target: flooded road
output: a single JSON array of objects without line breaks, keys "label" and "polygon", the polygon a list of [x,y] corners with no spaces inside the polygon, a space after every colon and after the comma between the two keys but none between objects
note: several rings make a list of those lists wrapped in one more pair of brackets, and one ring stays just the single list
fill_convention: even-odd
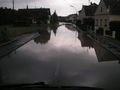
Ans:
[{"label": "flooded road", "polygon": [[15,51],[1,59],[0,62],[0,83],[3,84],[22,84],[29,83],[44,82],[50,84],[54,86],[80,86],[95,87],[109,89],[116,89],[120,88],[119,84],[120,82],[120,69],[119,60],[109,52],[107,51],[99,45],[88,38],[86,34],[82,32],[78,32],[73,26],[65,25],[61,26],[57,28],[51,29],[45,30],[47,31],[40,32],[40,36],[29,42]]}]

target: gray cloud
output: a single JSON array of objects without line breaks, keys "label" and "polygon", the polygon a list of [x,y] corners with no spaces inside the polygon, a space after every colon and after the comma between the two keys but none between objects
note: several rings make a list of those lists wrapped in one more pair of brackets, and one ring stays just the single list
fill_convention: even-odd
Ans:
[{"label": "gray cloud", "polygon": [[[29,5],[29,8],[36,8],[34,7],[38,8],[42,7],[45,8],[43,7],[50,8],[51,8],[51,12],[53,12],[55,10],[57,11],[58,15],[67,15],[71,13],[76,13],[75,9],[76,8],[78,10],[76,11],[80,10],[83,4],[88,5],[88,0],[15,0],[15,7],[16,9],[21,8],[26,8],[26,5]],[[6,7],[11,8],[12,6],[12,0],[0,0],[0,7]],[[98,4],[100,0],[91,0],[92,2],[96,2]],[[75,7],[75,8],[73,8],[69,6],[72,5]]]}]

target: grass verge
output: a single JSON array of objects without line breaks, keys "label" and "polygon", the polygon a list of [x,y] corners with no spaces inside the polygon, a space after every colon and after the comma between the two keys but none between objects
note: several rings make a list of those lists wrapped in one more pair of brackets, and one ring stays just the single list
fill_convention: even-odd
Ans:
[{"label": "grass verge", "polygon": [[0,30],[1,29],[7,28],[7,32],[9,37],[15,37],[23,34],[35,32],[39,30],[40,28],[40,26],[38,25],[24,26],[14,26],[9,25],[5,26],[0,26]]}]

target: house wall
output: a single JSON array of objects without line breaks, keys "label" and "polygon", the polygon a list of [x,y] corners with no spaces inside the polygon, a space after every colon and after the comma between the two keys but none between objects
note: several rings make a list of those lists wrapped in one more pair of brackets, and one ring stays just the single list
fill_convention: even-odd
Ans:
[{"label": "house wall", "polygon": [[103,0],[101,0],[101,1],[96,11],[95,16],[95,33],[97,29],[98,31],[99,28],[103,28],[104,30],[104,34],[105,36],[105,31],[108,30],[109,30],[109,25],[110,19],[109,12],[109,8],[107,7],[106,6]]},{"label": "house wall", "polygon": [[83,7],[79,15],[79,19],[81,22],[82,25],[83,23],[83,19],[86,18],[86,15]]},{"label": "house wall", "polygon": [[95,13],[95,15],[105,15],[109,14],[109,11],[108,6],[107,8],[103,0],[101,0],[97,9]]},{"label": "house wall", "polygon": [[75,23],[75,22],[77,18],[77,16],[75,15],[72,15],[68,16],[68,21],[73,22],[71,23]]},{"label": "house wall", "polygon": [[95,30],[99,29],[100,28],[104,28],[105,30],[109,30],[109,25],[110,17],[105,15],[101,15],[103,16],[95,16]]},{"label": "house wall", "polygon": [[[110,22],[112,22],[112,21],[120,21],[120,15],[110,15],[109,11],[110,11],[110,8],[106,6],[103,0],[100,1],[100,3],[96,11],[96,13],[95,13],[95,33],[99,28],[103,28],[104,29],[104,36],[106,36],[106,32],[107,30],[110,30],[110,25],[109,24]],[[113,34],[114,34],[114,33]],[[113,35],[114,36],[114,35]]]},{"label": "house wall", "polygon": [[110,15],[110,21],[120,21],[120,15]]}]

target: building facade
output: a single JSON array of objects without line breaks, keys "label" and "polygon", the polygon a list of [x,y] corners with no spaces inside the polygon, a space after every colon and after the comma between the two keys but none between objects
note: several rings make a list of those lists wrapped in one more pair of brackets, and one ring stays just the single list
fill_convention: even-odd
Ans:
[{"label": "building facade", "polygon": [[[117,31],[116,31],[112,29],[111,30],[112,26],[111,23],[115,23],[114,24],[118,23],[119,25],[120,21],[120,0],[101,0],[97,9],[95,13],[95,31],[97,34],[98,30],[102,30],[101,31],[104,36],[108,35],[106,36],[112,36],[114,39],[116,35],[115,32],[117,33]],[[119,29],[118,27],[117,29]]]},{"label": "building facade", "polygon": [[39,24],[43,23],[48,24],[46,23],[50,23],[50,19],[51,15],[50,10],[49,8],[31,8],[31,9],[27,7],[26,9],[20,9],[17,11],[16,22],[15,24],[18,25],[27,25],[35,23]]},{"label": "building facade", "polygon": [[90,3],[92,4],[87,6],[85,5],[83,5],[82,10],[79,11],[79,19],[81,23],[81,25],[86,27],[86,29],[92,29],[93,26],[94,28],[94,14],[96,10],[98,5],[94,3]]},{"label": "building facade", "polygon": [[67,16],[68,22],[75,23],[76,23],[78,15],[76,14],[71,14]]}]

